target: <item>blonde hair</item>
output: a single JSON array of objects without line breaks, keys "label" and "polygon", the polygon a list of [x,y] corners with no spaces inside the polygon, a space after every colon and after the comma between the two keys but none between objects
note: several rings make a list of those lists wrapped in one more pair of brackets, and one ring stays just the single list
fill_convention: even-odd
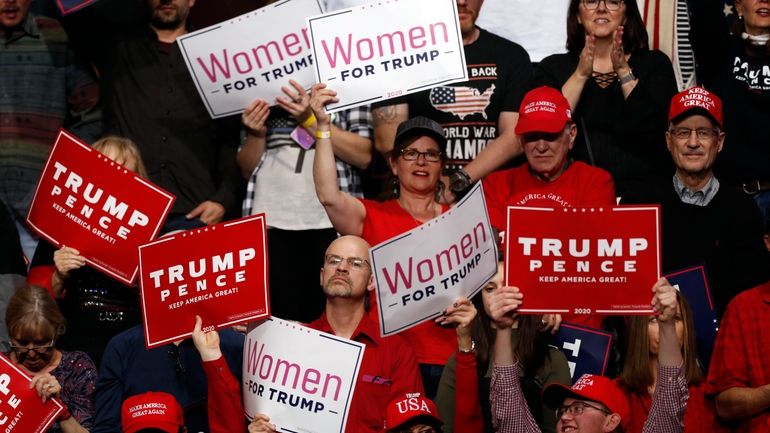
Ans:
[{"label": "blonde hair", "polygon": [[149,178],[138,147],[135,142],[128,138],[111,135],[102,138],[93,143],[92,148],[100,152],[104,153],[106,149],[113,148],[118,152],[120,158],[122,158],[125,162],[132,158],[136,163],[136,173],[143,178]]}]

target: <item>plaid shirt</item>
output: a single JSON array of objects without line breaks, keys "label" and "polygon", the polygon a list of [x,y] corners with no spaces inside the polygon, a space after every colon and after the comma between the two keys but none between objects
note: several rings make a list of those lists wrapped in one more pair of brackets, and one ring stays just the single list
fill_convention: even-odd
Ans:
[{"label": "plaid shirt", "polygon": [[[517,364],[502,366],[494,366],[490,389],[490,399],[493,424],[497,433],[541,433],[540,429],[527,408],[526,403],[519,380],[521,367]],[[658,379],[651,409],[643,430],[644,433],[683,433],[683,425],[684,413],[689,394],[687,384],[681,367],[670,367],[658,366]]]},{"label": "plaid shirt", "polygon": [[[259,168],[268,156],[270,150],[283,146],[299,146],[291,137],[291,133],[297,126],[295,119],[287,114],[283,116],[273,116],[272,111],[267,123],[268,132],[266,139],[267,143],[266,150],[253,173],[250,177],[247,186],[247,190],[242,209],[244,216],[251,215],[254,203],[255,189]],[[370,106],[361,106],[352,109],[339,112],[333,115],[333,123],[341,129],[355,133],[366,138],[373,138],[373,126]],[[349,193],[355,197],[363,197],[363,188],[358,170],[337,157],[336,161],[338,182],[341,190]],[[305,163],[309,163],[312,170],[312,161],[304,161],[306,152],[301,151],[295,170],[300,173]],[[242,131],[241,144],[245,139],[245,131]]]},{"label": "plaid shirt", "polygon": [[[731,388],[756,388],[770,383],[770,325],[770,282],[743,292],[735,297],[726,309],[716,340],[708,374],[706,393],[714,395]],[[735,433],[762,432],[770,432],[770,412],[766,410],[761,413],[738,424],[735,429]]]}]

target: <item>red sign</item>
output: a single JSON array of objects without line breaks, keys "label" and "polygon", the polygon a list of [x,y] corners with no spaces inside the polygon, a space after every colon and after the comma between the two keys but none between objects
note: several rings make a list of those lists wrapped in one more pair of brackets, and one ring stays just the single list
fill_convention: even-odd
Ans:
[{"label": "red sign", "polygon": [[146,346],[150,348],[190,336],[197,314],[202,317],[204,330],[224,327],[257,320],[269,316],[268,276],[268,264],[266,244],[266,226],[264,213],[245,218],[189,231],[160,239],[139,248],[141,293],[145,332]]},{"label": "red sign", "polygon": [[508,218],[506,236],[506,285],[519,287],[524,295],[524,301],[519,311],[529,313],[616,314],[651,314],[652,287],[660,275],[660,233],[659,206],[620,206],[606,208],[556,208],[508,207]]},{"label": "red sign", "polygon": [[56,399],[52,399],[43,404],[35,389],[30,388],[31,379],[6,357],[0,354],[0,420],[4,433],[41,433],[47,431],[65,407]]},{"label": "red sign", "polygon": [[65,245],[78,249],[89,265],[128,285],[132,284],[137,275],[138,265],[137,247],[155,238],[175,200],[173,196],[98,152],[65,131],[61,130],[45,166],[36,190],[27,219],[28,224],[43,237],[58,247]]}]

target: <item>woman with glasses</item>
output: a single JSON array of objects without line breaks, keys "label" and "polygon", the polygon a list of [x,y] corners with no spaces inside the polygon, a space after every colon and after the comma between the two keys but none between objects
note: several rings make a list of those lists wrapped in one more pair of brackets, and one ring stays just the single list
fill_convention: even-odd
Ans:
[{"label": "woman with glasses", "polygon": [[733,11],[726,21],[724,0],[699,0],[689,2],[691,33],[691,39],[698,68],[698,79],[702,85],[722,98],[724,113],[724,130],[728,132],[725,138],[724,148],[717,163],[716,172],[718,179],[738,188],[755,199],[765,218],[770,217],[770,145],[770,125],[767,121],[770,110],[770,4],[765,0],[735,0]]},{"label": "woman with glasses", "polygon": [[[394,177],[391,198],[383,202],[357,198],[340,190],[330,138],[331,134],[329,116],[324,110],[324,105],[337,100],[336,93],[321,83],[313,87],[311,105],[318,123],[314,172],[316,193],[334,227],[340,234],[361,236],[371,245],[375,245],[414,228],[441,215],[448,207],[439,203],[443,185],[440,181],[441,170],[446,159],[442,151],[446,142],[442,128],[436,121],[423,117],[415,117],[400,124],[397,130],[394,146],[387,159]],[[421,367],[427,398],[434,398],[443,365],[457,347],[453,330],[429,322],[400,333],[411,343]]]},{"label": "woman with glasses", "polygon": [[570,0],[567,16],[567,53],[546,57],[536,69],[536,83],[561,89],[572,107],[574,120],[579,130],[573,152],[575,158],[607,170],[613,177],[618,195],[622,195],[631,186],[652,175],[667,175],[670,170],[670,160],[666,153],[664,134],[667,125],[666,112],[670,99],[677,91],[675,78],[671,62],[663,52],[648,49],[648,37],[635,0]]},{"label": "woman with glasses", "polygon": [[[626,342],[633,342],[627,345],[624,366],[618,381],[628,398],[630,413],[628,433],[641,433],[644,423],[648,416],[652,402],[652,395],[657,382],[659,343],[659,324],[656,316],[629,316],[627,320]],[[684,416],[684,433],[717,433],[730,431],[718,423],[713,400],[705,398],[705,376],[698,363],[695,330],[692,313],[688,303],[680,292],[676,292],[677,300],[676,312],[674,316],[677,340],[684,360],[683,369],[684,376],[689,388],[689,398]]]},{"label": "woman with glasses", "polygon": [[45,400],[52,398],[60,398],[66,409],[48,432],[87,433],[92,426],[94,413],[93,398],[97,373],[95,365],[85,353],[77,351],[67,352],[58,350],[55,345],[56,341],[65,331],[65,320],[56,303],[46,290],[35,286],[26,286],[16,291],[9,301],[6,312],[6,322],[9,333],[11,350],[8,356],[23,371],[32,377],[32,383],[38,394]]}]

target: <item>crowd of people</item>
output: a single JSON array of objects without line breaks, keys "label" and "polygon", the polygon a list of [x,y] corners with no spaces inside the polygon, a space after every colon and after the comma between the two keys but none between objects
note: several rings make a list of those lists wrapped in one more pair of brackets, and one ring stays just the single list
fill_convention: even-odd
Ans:
[{"label": "crowd of people", "polygon": [[[270,413],[249,413],[242,400],[243,328],[202,331],[200,316],[190,325],[193,337],[146,350],[139,291],[90,267],[77,247],[51,245],[24,224],[41,173],[60,127],[72,132],[99,152],[177,197],[160,235],[210,225],[258,213],[266,213],[271,314],[366,346],[346,423],[346,432],[434,433],[529,432],[770,432],[770,290],[770,0],[734,0],[733,15],[725,20],[723,0],[687,1],[699,85],[679,90],[670,57],[652,47],[636,0],[568,0],[566,53],[555,53],[534,64],[522,46],[476,26],[484,0],[455,0],[469,80],[329,114],[324,106],[339,101],[332,83],[317,83],[309,89],[288,79],[276,101],[254,100],[241,115],[211,119],[199,95],[176,39],[192,30],[190,16],[195,0],[144,0],[136,4],[143,22],[124,25],[113,16],[118,0],[103,0],[59,20],[38,14],[32,0],[0,0],[0,290],[0,345],[8,359],[31,377],[31,385],[43,401],[57,397],[65,408],[49,431],[69,433],[250,433],[284,431]],[[392,336],[381,337],[369,248],[441,216],[478,181],[482,183],[490,222],[504,243],[507,206],[600,207],[628,204],[660,204],[662,273],[703,265],[719,327],[712,352],[703,357],[690,301],[664,278],[649,282],[652,316],[523,314],[524,291],[504,284],[504,257],[495,276],[472,299],[458,298],[437,318]],[[611,363],[604,374],[575,377],[564,353],[549,344],[550,338],[567,321],[612,333]],[[459,115],[438,101],[450,87],[463,87],[489,98],[486,107]],[[74,22],[97,32],[99,38],[68,40]],[[378,164],[387,176],[371,175]]]}]

